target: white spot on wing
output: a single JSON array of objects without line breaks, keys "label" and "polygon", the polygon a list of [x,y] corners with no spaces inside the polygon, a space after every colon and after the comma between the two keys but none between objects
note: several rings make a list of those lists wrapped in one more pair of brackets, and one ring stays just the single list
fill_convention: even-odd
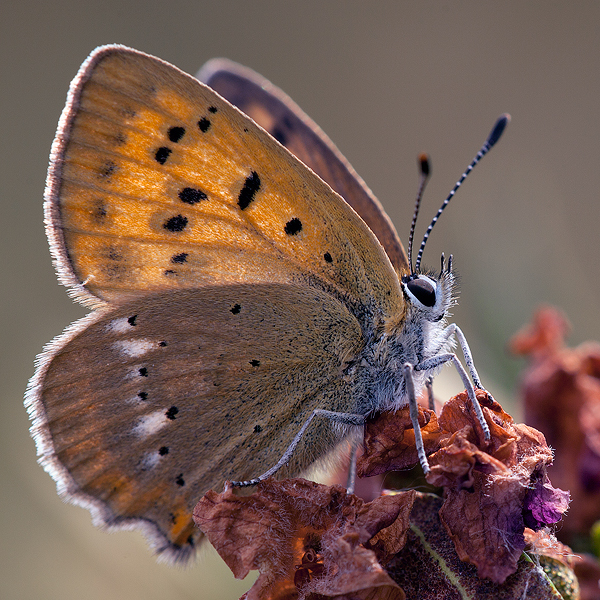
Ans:
[{"label": "white spot on wing", "polygon": [[132,367],[127,371],[124,377],[127,381],[127,379],[132,379],[139,378],[143,380],[147,380],[146,379],[140,372],[140,371],[143,367],[144,369],[143,364],[138,364]]},{"label": "white spot on wing", "polygon": [[112,345],[122,353],[128,356],[133,357],[141,356],[153,349],[157,347],[156,342],[148,339],[140,338],[142,339],[128,340],[119,340]]},{"label": "white spot on wing", "polygon": [[169,422],[165,414],[166,410],[162,409],[148,414],[141,417],[133,428],[132,433],[138,437],[145,438],[156,433]]},{"label": "white spot on wing", "polygon": [[144,407],[146,408],[148,407],[148,403],[139,397],[139,394],[124,401],[128,404],[140,408]]},{"label": "white spot on wing", "polygon": [[155,468],[162,458],[162,457],[158,451],[154,451],[156,452],[146,453],[141,460],[141,465],[144,470],[147,470]]},{"label": "white spot on wing", "polygon": [[121,317],[123,318],[118,318],[111,321],[107,324],[106,329],[109,332],[120,334],[129,332],[133,327],[129,322],[129,317]]}]

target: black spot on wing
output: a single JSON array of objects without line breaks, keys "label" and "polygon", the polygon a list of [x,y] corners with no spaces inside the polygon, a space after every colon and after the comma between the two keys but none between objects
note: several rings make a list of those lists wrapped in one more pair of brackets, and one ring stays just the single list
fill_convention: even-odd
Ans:
[{"label": "black spot on wing", "polygon": [[250,175],[246,179],[242,188],[238,196],[238,205],[241,210],[245,210],[255,198],[256,193],[259,191],[261,184],[260,177],[256,171],[252,171]]},{"label": "black spot on wing", "polygon": [[164,165],[172,151],[170,148],[166,147],[160,147],[155,153],[155,159],[159,164]]},{"label": "black spot on wing", "polygon": [[181,140],[185,133],[185,129],[183,127],[175,126],[168,129],[168,137],[171,142],[177,143]]},{"label": "black spot on wing", "polygon": [[179,412],[179,410],[176,406],[172,406],[166,411],[165,416],[170,420],[175,420],[176,416]]},{"label": "black spot on wing", "polygon": [[187,261],[188,253],[180,253],[175,255],[171,258],[171,262],[175,264],[182,264],[186,262]]},{"label": "black spot on wing", "polygon": [[198,122],[198,126],[200,130],[202,133],[206,133],[210,127],[212,125],[211,124],[210,120],[205,117],[202,117]]},{"label": "black spot on wing", "polygon": [[207,195],[202,190],[188,187],[181,190],[178,194],[179,199],[183,202],[187,204],[193,205],[203,200],[207,200]]},{"label": "black spot on wing", "polygon": [[180,215],[176,215],[166,220],[163,224],[163,228],[171,232],[180,232],[184,230],[188,223],[187,217]]},{"label": "black spot on wing", "polygon": [[295,235],[299,233],[302,229],[302,223],[299,218],[294,218],[289,221],[285,224],[284,230],[287,235]]},{"label": "black spot on wing", "polygon": [[239,314],[241,310],[241,305],[237,304],[235,304],[230,310],[232,314]]}]

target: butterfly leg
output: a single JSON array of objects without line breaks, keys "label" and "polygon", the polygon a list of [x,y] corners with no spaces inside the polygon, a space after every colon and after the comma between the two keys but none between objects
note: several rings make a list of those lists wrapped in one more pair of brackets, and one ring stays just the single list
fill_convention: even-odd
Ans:
[{"label": "butterfly leg", "polygon": [[348,475],[346,484],[346,488],[349,493],[353,493],[355,485],[356,477],[356,468],[358,451],[359,439],[354,439],[351,444],[350,453],[350,458],[348,470]]},{"label": "butterfly leg", "polygon": [[403,365],[403,375],[407,391],[410,416],[413,426],[418,459],[426,476],[430,472],[430,468],[425,451],[418,417],[418,408],[413,375],[414,366],[409,363]]},{"label": "butterfly leg", "polygon": [[434,378],[430,377],[426,380],[425,385],[427,390],[428,400],[428,406],[430,410],[435,411],[435,402],[433,392],[433,379]]},{"label": "butterfly leg", "polygon": [[295,449],[306,431],[315,417],[320,416],[337,423],[345,425],[358,426],[364,425],[365,421],[364,415],[349,413],[343,413],[319,409],[315,409],[305,422],[277,463],[267,471],[256,478],[246,481],[234,481],[230,482],[231,486],[236,487],[245,487],[258,484],[273,475],[289,461]]},{"label": "butterfly leg", "polygon": [[471,351],[465,336],[461,329],[455,324],[450,324],[444,331],[444,337],[448,339],[455,335],[461,348],[467,368],[471,376],[473,382],[474,388],[483,390],[492,398],[492,396],[482,385],[477,371],[474,365]]},{"label": "butterfly leg", "polygon": [[451,361],[454,365],[465,386],[468,395],[472,403],[478,420],[483,430],[486,441],[491,439],[491,435],[480,405],[475,394],[475,386],[479,389],[483,389],[480,384],[476,371],[475,374],[476,383],[474,387],[468,375],[455,353],[443,353],[421,362],[413,368],[418,371],[433,369],[441,365]]}]

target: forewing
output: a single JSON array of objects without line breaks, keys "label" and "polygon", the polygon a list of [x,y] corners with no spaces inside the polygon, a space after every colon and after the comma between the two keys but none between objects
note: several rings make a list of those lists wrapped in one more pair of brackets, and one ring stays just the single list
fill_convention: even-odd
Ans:
[{"label": "forewing", "polygon": [[[27,403],[34,422],[32,429],[43,464],[56,480],[61,495],[90,509],[99,525],[142,528],[158,552],[172,560],[184,561],[191,556],[200,536],[191,519],[193,506],[209,488],[221,489],[223,481],[255,478],[276,463],[314,408],[351,412],[365,394],[347,372],[365,344],[359,323],[342,304],[321,290],[283,284],[232,285],[189,290],[173,290],[133,300],[114,310],[100,310],[76,324],[45,351],[29,391]],[[295,475],[336,445],[341,429],[322,419],[314,421],[282,475]]]},{"label": "forewing", "polygon": [[408,261],[400,239],[391,221],[380,203],[339,150],[311,118],[282,91],[266,79],[250,69],[226,59],[212,59],[198,72],[197,77],[254,120],[301,161],[315,172],[355,210],[375,234],[385,249],[395,269],[400,273],[408,272]]},{"label": "forewing", "polygon": [[52,152],[46,198],[47,229],[61,278],[78,298],[92,305],[98,299],[118,302],[152,290],[191,288],[215,284],[311,281],[342,299],[357,312],[372,304],[386,314],[398,312],[402,299],[397,276],[377,239],[351,208],[325,183],[256,124],[206,86],[167,63],[125,47],[111,46],[97,49],[84,64],[73,83]]}]

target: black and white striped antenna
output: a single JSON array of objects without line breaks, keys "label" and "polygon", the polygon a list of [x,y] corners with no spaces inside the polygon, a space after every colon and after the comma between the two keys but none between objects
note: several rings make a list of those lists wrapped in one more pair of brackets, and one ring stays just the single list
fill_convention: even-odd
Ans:
[{"label": "black and white striped antenna", "polygon": [[499,117],[487,139],[475,157],[464,172],[451,191],[432,220],[424,235],[417,257],[414,269],[412,267],[412,262],[411,258],[414,229],[419,208],[420,200],[429,171],[429,164],[427,161],[427,175],[423,174],[422,162],[421,164],[422,174],[422,179],[411,227],[411,233],[409,239],[409,263],[411,270],[411,276],[419,273],[421,261],[425,245],[434,226],[442,213],[458,189],[473,169],[497,142],[500,138],[510,120],[510,115],[506,113]]}]

